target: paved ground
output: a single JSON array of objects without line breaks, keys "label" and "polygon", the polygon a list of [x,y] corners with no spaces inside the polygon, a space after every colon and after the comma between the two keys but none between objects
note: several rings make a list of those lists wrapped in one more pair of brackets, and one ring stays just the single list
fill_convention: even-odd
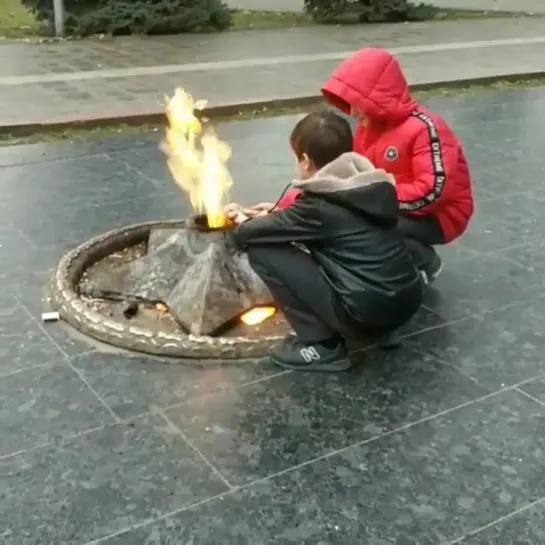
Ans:
[{"label": "paved ground", "polygon": [[227,3],[230,7],[247,10],[257,10],[278,11],[282,11],[286,12],[291,11],[295,12],[303,10],[304,0],[229,0]]},{"label": "paved ground", "polygon": [[365,45],[386,46],[398,53],[412,83],[425,83],[527,72],[543,72],[545,53],[545,18],[520,19],[390,25],[338,27],[315,27],[265,31],[252,31],[202,36],[185,36],[68,42],[37,46],[29,43],[0,43],[0,126],[73,120],[97,117],[157,113],[164,109],[164,97],[179,86],[186,87],[197,96],[209,99],[211,105],[218,105],[317,95],[320,86],[339,61]]},{"label": "paved ground", "polygon": [[[427,0],[426,3],[435,5],[442,8],[451,8],[473,10],[481,10],[519,12],[545,13],[545,2],[542,0]],[[229,0],[227,3],[234,8],[254,10],[302,11],[304,3],[303,0]]]},{"label": "paved ground", "polygon": [[[542,545],[545,541],[545,334],[543,287],[545,248],[543,129],[545,122],[545,87],[432,102],[431,106],[449,118],[464,141],[474,172],[478,211],[470,231],[459,244],[442,251],[447,266],[417,319],[410,325],[404,349],[394,352],[367,351],[354,356],[357,367],[349,374],[325,377],[279,372],[269,365],[255,363],[227,364],[204,368],[99,352],[70,336],[57,324],[40,324],[40,294],[47,270],[69,246],[108,229],[143,220],[186,216],[187,206],[166,171],[155,134],[87,144],[0,149],[3,198],[0,203],[0,277],[4,286],[0,307],[0,531],[3,545],[187,545],[389,544]],[[235,197],[249,201],[273,198],[293,172],[286,138],[295,120],[289,117],[222,125],[220,133],[234,144]]]},{"label": "paved ground", "polygon": [[[428,2],[440,8],[454,8],[458,9],[500,11],[536,13],[540,14],[545,13],[545,2],[542,0],[428,0]],[[272,2],[273,0],[268,0]]]}]

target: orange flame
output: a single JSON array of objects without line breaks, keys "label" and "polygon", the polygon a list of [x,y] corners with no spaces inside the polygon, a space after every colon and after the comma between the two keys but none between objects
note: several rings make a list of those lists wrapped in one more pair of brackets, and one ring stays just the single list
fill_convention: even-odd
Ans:
[{"label": "orange flame", "polygon": [[227,190],[232,186],[232,179],[226,164],[231,156],[231,150],[227,143],[219,140],[212,129],[204,126],[195,114],[195,110],[202,110],[206,105],[206,101],[196,101],[182,89],[177,89],[174,95],[168,102],[166,112],[168,120],[168,125],[162,149],[167,156],[167,163],[175,181],[188,195],[192,206],[197,212],[206,214],[208,223],[211,228],[220,228],[225,225],[226,219],[223,212]]},{"label": "orange flame", "polygon": [[[195,112],[204,109],[206,101],[196,101],[182,89],[178,88],[172,98],[168,99],[166,111],[168,122],[165,138],[161,148],[167,156],[167,164],[174,179],[180,188],[188,194],[192,207],[199,213],[203,213],[207,216],[208,227],[219,228],[226,226],[227,220],[223,212],[227,193],[233,182],[226,164],[231,156],[231,150],[228,144],[218,139],[213,130],[206,126],[196,117]],[[247,325],[257,325],[275,314],[276,308],[264,306],[251,309],[241,316],[241,321]]]},{"label": "orange flame", "polygon": [[257,325],[262,322],[276,314],[276,307],[264,306],[262,307],[257,307],[253,308],[246,312],[241,316],[241,321],[245,324],[250,326]]}]

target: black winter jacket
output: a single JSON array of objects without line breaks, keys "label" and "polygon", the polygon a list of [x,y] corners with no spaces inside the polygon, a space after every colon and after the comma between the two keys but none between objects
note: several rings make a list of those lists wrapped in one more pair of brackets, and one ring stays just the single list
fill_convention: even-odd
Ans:
[{"label": "black winter jacket", "polygon": [[416,309],[402,308],[404,300],[413,301],[415,293],[421,293],[420,276],[412,260],[403,236],[397,227],[398,215],[398,202],[393,178],[382,170],[378,170],[365,158],[355,153],[346,153],[327,165],[309,180],[294,183],[302,192],[292,207],[247,221],[236,228],[233,233],[234,242],[241,248],[246,246],[291,243],[301,243],[307,248],[350,313],[369,322],[369,311],[376,313],[376,325],[383,325],[387,322],[403,321],[401,314],[412,315]]}]

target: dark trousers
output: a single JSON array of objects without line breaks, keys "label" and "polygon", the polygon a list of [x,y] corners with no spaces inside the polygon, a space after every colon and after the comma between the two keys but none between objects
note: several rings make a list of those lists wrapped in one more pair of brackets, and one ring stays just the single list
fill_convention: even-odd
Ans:
[{"label": "dark trousers", "polygon": [[419,217],[414,217],[400,216],[398,222],[399,227],[406,239],[407,245],[410,251],[416,266],[421,269],[425,267],[434,260],[436,253],[433,246],[437,245],[441,245],[445,243],[444,236],[440,225],[436,218],[431,216]]},{"label": "dark trousers", "polygon": [[347,310],[326,278],[319,266],[309,254],[290,244],[281,245],[253,246],[248,249],[248,256],[251,266],[269,288],[276,302],[300,340],[304,343],[311,344],[338,336],[351,340],[374,340],[398,327],[412,316],[420,305],[423,291],[420,279],[395,298],[390,298],[368,291],[356,318]]},{"label": "dark trousers", "polygon": [[290,244],[281,245],[253,246],[248,249],[248,257],[251,266],[268,287],[281,311],[301,341],[308,344],[322,341],[340,335],[351,337],[359,325],[346,311],[316,262],[309,254]]}]

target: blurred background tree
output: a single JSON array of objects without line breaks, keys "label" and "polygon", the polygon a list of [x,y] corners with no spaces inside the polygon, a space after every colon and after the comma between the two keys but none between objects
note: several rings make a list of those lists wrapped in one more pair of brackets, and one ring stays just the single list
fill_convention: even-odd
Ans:
[{"label": "blurred background tree", "polygon": [[[125,35],[132,34],[167,34],[224,30],[231,25],[232,15],[227,5],[220,0],[64,0],[66,17],[65,24],[66,33],[79,36],[98,34]],[[51,24],[53,20],[53,0],[23,0],[24,6],[33,13],[38,21],[44,21]]]},{"label": "blurred background tree", "polygon": [[439,10],[432,5],[421,3],[415,3],[408,0],[304,0],[304,8],[317,22],[337,22],[338,18],[349,17],[355,22],[396,22],[428,20],[434,18]]}]

